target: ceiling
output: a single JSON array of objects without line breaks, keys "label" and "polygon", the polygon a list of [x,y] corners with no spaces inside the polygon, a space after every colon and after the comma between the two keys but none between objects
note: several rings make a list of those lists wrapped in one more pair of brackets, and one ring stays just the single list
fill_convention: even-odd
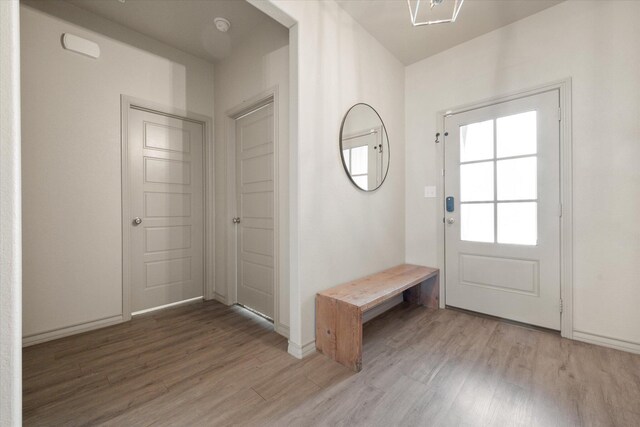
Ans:
[{"label": "ceiling", "polygon": [[[557,4],[563,0],[465,0],[455,23],[415,27],[411,24],[407,0],[379,0],[371,1],[349,0],[337,0],[341,7],[347,12],[404,64],[408,65],[491,31],[509,24]],[[446,7],[451,0],[446,0],[441,6]],[[424,4],[428,4],[428,0],[422,0]],[[422,10],[427,9],[421,6]]]},{"label": "ceiling", "polygon": [[[233,46],[236,46],[258,29],[266,31],[287,31],[284,27],[245,1],[237,0],[127,0],[123,3],[118,0],[67,0],[67,2],[174,47],[211,62],[222,59],[229,55]],[[218,32],[213,21],[215,17],[223,17],[231,21],[231,29],[226,33]]]}]

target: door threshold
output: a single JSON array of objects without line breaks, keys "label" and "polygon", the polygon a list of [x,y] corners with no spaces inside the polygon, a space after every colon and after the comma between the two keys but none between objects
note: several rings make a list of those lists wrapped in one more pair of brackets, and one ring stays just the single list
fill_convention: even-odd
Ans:
[{"label": "door threshold", "polygon": [[270,323],[274,323],[274,320],[270,317],[256,310],[242,304],[238,303],[236,303],[236,305],[260,317],[270,322]]},{"label": "door threshold", "polygon": [[560,335],[560,331],[530,324],[509,319],[469,310],[448,305],[446,305],[445,308],[451,310],[460,312],[474,316],[488,319],[497,321],[497,322],[509,324],[514,326],[518,326],[523,328]]},{"label": "door threshold", "polygon": [[152,312],[182,305],[204,300],[204,296],[197,297],[180,301],[159,306],[137,311],[130,314],[133,316],[135,316]]}]

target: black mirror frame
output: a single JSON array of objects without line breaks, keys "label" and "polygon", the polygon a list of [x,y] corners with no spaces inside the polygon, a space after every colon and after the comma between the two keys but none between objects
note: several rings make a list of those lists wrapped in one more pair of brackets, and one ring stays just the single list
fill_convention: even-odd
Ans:
[{"label": "black mirror frame", "polygon": [[[390,165],[390,142],[385,123],[375,108],[368,104],[360,102],[351,106],[344,115],[341,124],[339,138],[339,148],[341,160],[344,170],[350,182],[359,190],[365,192],[375,192],[383,185],[387,177]],[[343,151],[342,136],[345,122],[351,110],[360,105],[367,106],[377,115],[383,128],[387,143],[387,149],[388,155],[387,166],[381,182],[376,188],[372,189],[366,190],[357,185],[351,176],[351,175],[345,162]]]}]

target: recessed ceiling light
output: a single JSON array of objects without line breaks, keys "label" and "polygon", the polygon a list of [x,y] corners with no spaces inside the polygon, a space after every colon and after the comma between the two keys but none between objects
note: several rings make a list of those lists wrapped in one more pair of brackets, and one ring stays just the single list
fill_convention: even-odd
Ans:
[{"label": "recessed ceiling light", "polygon": [[231,24],[230,23],[227,19],[221,17],[217,17],[214,19],[214,23],[217,29],[222,32],[227,32],[230,28]]}]

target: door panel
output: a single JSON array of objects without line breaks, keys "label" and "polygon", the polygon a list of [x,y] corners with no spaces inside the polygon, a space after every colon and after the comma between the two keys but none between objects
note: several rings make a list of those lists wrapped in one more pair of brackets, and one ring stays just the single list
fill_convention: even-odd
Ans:
[{"label": "door panel", "polygon": [[144,193],[145,198],[144,213],[145,217],[187,217],[191,216],[191,206],[192,202],[190,194],[176,193]]},{"label": "door panel", "polygon": [[237,299],[239,303],[272,318],[274,313],[274,148],[273,105],[270,104],[236,120],[236,160],[237,210],[240,221],[237,225]]},{"label": "door panel", "polygon": [[453,212],[445,210],[446,278],[446,304],[453,306],[554,329],[560,329],[560,230],[559,95],[556,90],[448,116],[444,119],[447,135],[445,150],[445,195],[454,199]]},{"label": "door panel", "polygon": [[190,132],[182,128],[178,128],[157,123],[144,122],[145,140],[145,148],[159,149],[184,153],[190,153]]},{"label": "door panel", "polygon": [[157,158],[144,157],[144,164],[145,168],[144,173],[144,183],[159,183],[170,184],[189,185],[191,182],[191,175],[190,162],[187,162]]},{"label": "door panel", "polygon": [[169,251],[179,249],[191,249],[191,226],[153,227],[147,226],[143,229],[145,230],[146,252],[152,252]]},{"label": "door panel", "polygon": [[131,215],[142,219],[140,224],[131,223],[132,311],[138,311],[203,296],[203,147],[204,137],[202,124],[132,108],[129,115],[128,145],[129,167],[129,187]]},{"label": "door panel", "polygon": [[191,280],[191,257],[184,257],[186,258],[181,258],[166,260],[145,263],[146,270],[147,287],[151,287],[179,283],[186,282]]},{"label": "door panel", "polygon": [[538,285],[538,270],[539,262],[531,260],[460,254],[459,260],[460,280],[462,284],[530,294],[537,295]]}]

